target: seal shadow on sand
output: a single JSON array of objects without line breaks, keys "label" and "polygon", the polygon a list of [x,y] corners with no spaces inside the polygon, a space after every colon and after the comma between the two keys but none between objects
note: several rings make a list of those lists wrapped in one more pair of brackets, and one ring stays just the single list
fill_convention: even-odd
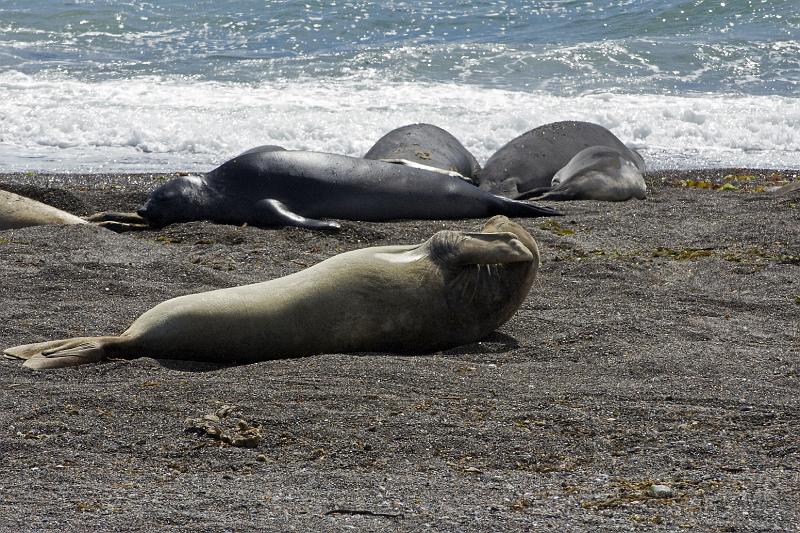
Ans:
[{"label": "seal shadow on sand", "polygon": [[519,342],[513,337],[507,334],[497,331],[495,331],[481,340],[442,351],[441,353],[446,356],[465,355],[504,354],[520,348]]}]

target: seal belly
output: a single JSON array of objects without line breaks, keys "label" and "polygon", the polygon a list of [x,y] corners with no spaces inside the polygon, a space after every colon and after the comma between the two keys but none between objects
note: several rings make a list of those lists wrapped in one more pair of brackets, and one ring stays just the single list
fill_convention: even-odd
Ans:
[{"label": "seal belly", "polygon": [[[433,343],[430,339],[441,339],[443,323],[437,318],[447,315],[447,303],[440,272],[429,267],[428,261],[420,261],[418,272],[410,275],[408,264],[393,264],[385,261],[359,260],[362,251],[358,250],[333,258],[293,275],[261,283],[184,296],[163,302],[140,316],[123,335],[133,341],[130,345],[142,356],[211,361],[226,360],[244,362],[327,353],[362,351],[423,351]],[[384,247],[389,251],[413,247]],[[427,287],[427,291],[419,291],[420,283]]]}]

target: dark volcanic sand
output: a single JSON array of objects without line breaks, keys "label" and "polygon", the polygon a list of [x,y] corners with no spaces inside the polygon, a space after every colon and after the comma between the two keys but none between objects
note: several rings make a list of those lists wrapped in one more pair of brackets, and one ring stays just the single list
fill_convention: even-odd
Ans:
[{"label": "dark volcanic sand", "polygon": [[[618,204],[583,202],[561,204],[565,218],[521,220],[540,243],[543,262],[539,279],[516,317],[483,342],[421,357],[332,354],[234,367],[219,367],[145,358],[43,372],[28,371],[18,361],[0,360],[0,484],[0,528],[7,530],[335,530],[432,529],[440,531],[693,529],[699,531],[796,530],[800,521],[800,376],[800,192],[781,196],[759,191],[779,179],[798,180],[796,173],[738,171],[758,178],[722,180],[729,171],[651,173],[649,199]],[[343,222],[343,231],[332,234],[293,229],[267,230],[197,223],[120,235],[93,226],[39,227],[0,232],[0,347],[58,338],[122,332],[141,312],[170,297],[283,276],[340,252],[363,246],[422,242],[438,229],[477,229],[482,220],[382,223]],[[4,175],[0,186],[82,215],[105,209],[132,210],[164,177],[155,176]],[[261,433],[256,448],[229,446],[200,431],[187,431],[187,419],[217,412],[222,405],[234,405],[247,424],[237,431],[234,414],[209,422],[235,435]],[[740,187],[732,191],[699,189],[680,179],[703,180]],[[669,485],[673,497],[658,499],[645,494],[652,482]]]}]

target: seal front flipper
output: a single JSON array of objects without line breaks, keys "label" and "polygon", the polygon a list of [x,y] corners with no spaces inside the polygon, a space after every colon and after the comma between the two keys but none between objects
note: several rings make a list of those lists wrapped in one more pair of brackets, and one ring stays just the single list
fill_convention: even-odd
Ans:
[{"label": "seal front flipper", "polygon": [[544,193],[531,199],[535,200],[562,201],[578,200],[582,199],[568,184],[565,186],[557,186],[544,191]]},{"label": "seal front flipper", "polygon": [[552,190],[553,188],[551,185],[546,187],[540,187],[532,189],[520,194],[514,199],[519,200],[535,200],[542,199],[544,195]]},{"label": "seal front flipper", "polygon": [[120,233],[128,231],[151,229],[151,227],[145,219],[136,213],[128,212],[124,212],[104,211],[85,217],[85,220],[98,226]]},{"label": "seal front flipper", "polygon": [[434,253],[453,266],[498,264],[534,261],[534,256],[530,249],[511,232],[485,233],[442,232],[441,241],[432,243],[434,248]]},{"label": "seal front flipper", "polygon": [[147,221],[137,213],[131,212],[104,211],[85,217],[85,221],[97,223],[110,221],[131,224],[147,224]]},{"label": "seal front flipper", "polygon": [[252,220],[255,225],[271,226],[292,226],[310,229],[327,230],[337,230],[341,228],[339,223],[332,221],[323,221],[304,217],[290,210],[288,206],[276,199],[265,199],[257,202],[253,208],[252,215]]}]

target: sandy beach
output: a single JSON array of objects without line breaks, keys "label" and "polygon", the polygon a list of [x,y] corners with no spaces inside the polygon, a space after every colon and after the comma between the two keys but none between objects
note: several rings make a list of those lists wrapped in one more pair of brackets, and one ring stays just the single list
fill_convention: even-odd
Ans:
[{"label": "sandy beach", "polygon": [[[425,356],[334,354],[229,367],[144,358],[42,372],[23,369],[18,361],[0,360],[0,529],[7,531],[160,530],[359,530],[512,531],[529,530],[798,531],[800,501],[800,191],[776,196],[771,189],[800,179],[799,171],[717,169],[649,172],[647,201],[560,203],[565,217],[517,220],[535,236],[543,255],[540,275],[517,315],[484,341]],[[481,220],[368,223],[343,221],[340,233],[228,226],[197,222],[120,235],[91,225],[34,227],[0,232],[0,347],[74,336],[120,333],[143,311],[174,296],[282,277],[343,251],[374,245],[419,243],[440,229],[478,230]],[[104,210],[132,211],[169,175],[82,175],[0,174],[0,188],[26,195],[81,216]]]}]

